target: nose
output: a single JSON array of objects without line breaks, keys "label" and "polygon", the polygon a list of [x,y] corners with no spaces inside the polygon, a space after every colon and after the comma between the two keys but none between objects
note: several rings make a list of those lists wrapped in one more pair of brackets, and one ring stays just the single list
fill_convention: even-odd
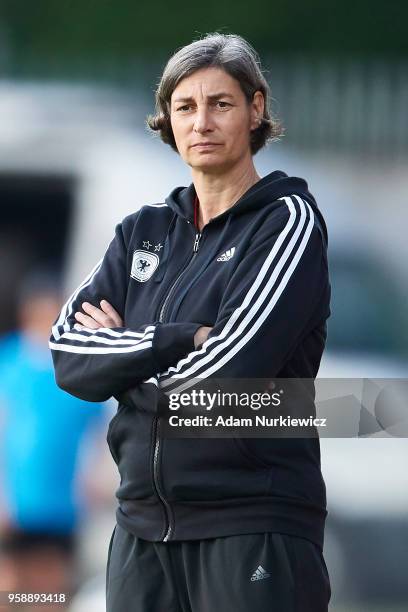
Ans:
[{"label": "nose", "polygon": [[208,107],[205,105],[198,105],[195,115],[194,120],[193,130],[197,133],[204,133],[212,130],[212,124],[210,115]]}]

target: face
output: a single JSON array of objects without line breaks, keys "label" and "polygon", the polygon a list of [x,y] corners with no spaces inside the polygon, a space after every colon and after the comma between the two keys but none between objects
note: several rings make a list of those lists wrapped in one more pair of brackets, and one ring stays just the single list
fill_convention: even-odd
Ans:
[{"label": "face", "polygon": [[44,291],[44,293],[39,293],[32,296],[21,304],[18,312],[20,325],[26,332],[30,332],[46,342],[48,341],[50,327],[57,317],[61,307],[61,297],[49,291]]},{"label": "face", "polygon": [[248,102],[237,80],[232,77],[222,69],[217,67],[211,67],[198,70],[189,76],[182,79],[172,94],[170,114],[172,128],[178,150],[184,161],[194,169],[221,172],[233,166],[243,159],[251,157],[250,142],[250,131],[258,126],[263,115],[264,99],[261,91],[255,92],[252,103]]}]

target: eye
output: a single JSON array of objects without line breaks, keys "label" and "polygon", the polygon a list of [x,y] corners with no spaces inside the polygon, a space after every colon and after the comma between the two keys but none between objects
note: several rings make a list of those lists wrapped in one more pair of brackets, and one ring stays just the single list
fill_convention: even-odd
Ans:
[{"label": "eye", "polygon": [[219,107],[220,108],[224,109],[232,105],[228,103],[228,102],[220,100],[219,99],[216,103]]},{"label": "eye", "polygon": [[178,108],[177,107],[177,111],[189,111],[187,110],[191,109],[191,105],[187,104],[182,106]]}]

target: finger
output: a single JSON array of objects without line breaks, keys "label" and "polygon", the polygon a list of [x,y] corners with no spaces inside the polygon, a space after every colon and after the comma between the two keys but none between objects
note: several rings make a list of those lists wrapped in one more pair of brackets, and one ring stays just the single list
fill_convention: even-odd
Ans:
[{"label": "finger", "polygon": [[88,316],[80,312],[76,312],[75,314],[75,318],[79,323],[88,328],[93,329],[98,329],[102,326],[95,321],[95,320]]},{"label": "finger", "polygon": [[195,334],[194,339],[195,348],[196,348],[201,345],[207,340],[209,327],[202,326],[197,330]]},{"label": "finger", "polygon": [[87,302],[82,303],[82,307],[86,314],[88,315],[98,323],[99,323],[99,326],[106,327],[112,327],[112,322],[109,316],[107,315],[100,309]]},{"label": "finger", "polygon": [[102,309],[110,318],[113,322],[116,327],[121,327],[123,326],[123,322],[121,317],[119,314],[110,303],[103,299],[100,303]]},{"label": "finger", "polygon": [[202,332],[205,338],[206,339],[213,328],[205,326],[205,327],[202,328]]}]

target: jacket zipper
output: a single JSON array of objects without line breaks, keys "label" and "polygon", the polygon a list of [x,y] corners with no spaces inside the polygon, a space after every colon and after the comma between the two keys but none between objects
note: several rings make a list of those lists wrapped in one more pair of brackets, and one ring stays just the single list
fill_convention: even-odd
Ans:
[{"label": "jacket zipper", "polygon": [[169,540],[172,532],[171,518],[171,511],[169,502],[166,499],[161,489],[159,478],[159,464],[160,438],[158,434],[159,424],[159,418],[155,416],[155,447],[153,459],[153,474],[155,487],[159,498],[163,504],[165,510],[166,520],[166,532],[162,542],[165,542]]},{"label": "jacket zipper", "polygon": [[193,248],[193,252],[192,256],[176,278],[169,290],[161,308],[159,316],[159,322],[163,322],[166,308],[175,289],[180,280],[196,257],[199,247],[200,241],[202,234],[198,232],[195,234],[195,238]]},{"label": "jacket zipper", "polygon": [[[162,541],[166,542],[170,540],[173,529],[171,519],[171,508],[169,503],[166,499],[161,488],[159,477],[159,458],[161,446],[161,440],[159,434],[159,417],[155,417],[155,445],[153,457],[153,475],[155,488],[159,498],[163,504],[165,510],[166,520],[166,532]],[[193,247],[193,252],[192,256],[185,266],[178,275],[176,279],[170,288],[160,310],[159,318],[159,322],[163,322],[166,308],[175,289],[181,278],[194,260],[198,252],[200,240],[202,235],[201,232],[196,232]]]}]

